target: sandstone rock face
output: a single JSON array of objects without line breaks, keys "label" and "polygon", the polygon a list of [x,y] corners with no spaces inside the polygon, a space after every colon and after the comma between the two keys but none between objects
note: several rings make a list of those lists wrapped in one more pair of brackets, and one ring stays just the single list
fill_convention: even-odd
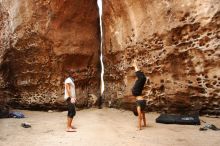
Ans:
[{"label": "sandstone rock face", "polygon": [[[187,0],[183,1],[173,0],[141,0],[137,1],[131,0],[103,0],[104,4],[103,10],[104,38],[105,90],[105,101],[115,107],[132,108],[136,99],[131,96],[131,89],[135,81],[134,70],[131,66],[131,62],[136,59],[143,72],[147,75],[148,81],[145,86],[143,94],[147,98],[149,110],[173,112],[198,111],[205,113],[220,113],[220,0],[197,0],[193,1]],[[75,71],[80,69],[80,75],[76,80],[78,100],[78,106],[83,107],[92,105],[100,94],[100,76],[99,53],[100,37],[97,5],[95,0],[0,0],[0,104],[10,103],[11,106],[34,109],[40,109],[63,108],[63,82],[69,70]]]},{"label": "sandstone rock face", "polygon": [[0,0],[0,91],[1,89],[0,98],[2,102],[9,102],[12,106],[35,109],[41,109],[62,108],[65,103],[63,102],[64,86],[64,80],[70,70],[74,71],[79,70],[80,74],[76,80],[76,89],[78,101],[78,106],[87,106],[88,102],[89,94],[99,96],[100,89],[99,49],[100,41],[98,15],[97,0],[25,0]]},{"label": "sandstone rock face", "polygon": [[135,81],[134,70],[131,66],[131,62],[136,59],[139,65],[148,78],[148,81],[144,88],[143,95],[147,98],[149,110],[164,111],[174,113],[193,111],[199,111],[203,113],[220,113],[220,0],[197,0],[193,1],[187,0],[182,1],[174,0],[141,0],[137,1],[133,0],[104,0],[104,40],[105,44],[104,51],[105,77],[105,100],[117,107],[131,108],[135,101],[131,94],[131,89]]}]

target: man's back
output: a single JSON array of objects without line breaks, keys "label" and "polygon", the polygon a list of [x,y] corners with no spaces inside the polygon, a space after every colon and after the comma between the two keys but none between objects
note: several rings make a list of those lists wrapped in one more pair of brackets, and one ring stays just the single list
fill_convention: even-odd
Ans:
[{"label": "man's back", "polygon": [[[76,97],[75,88],[74,79],[72,77],[68,77],[65,81],[65,92],[64,97],[65,101],[68,97],[74,97],[75,98]],[[67,85],[68,87],[69,85],[70,95],[69,94],[67,91]]]},{"label": "man's back", "polygon": [[138,79],[136,81],[132,89],[132,93],[134,96],[138,96],[142,94],[142,91],[144,87],[145,81],[146,83],[146,78],[143,72],[139,71],[135,72]]}]

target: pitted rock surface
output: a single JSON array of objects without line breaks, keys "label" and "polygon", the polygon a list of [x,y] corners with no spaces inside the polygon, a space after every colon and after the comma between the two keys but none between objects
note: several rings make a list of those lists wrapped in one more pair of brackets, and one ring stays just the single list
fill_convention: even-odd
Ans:
[{"label": "pitted rock surface", "polygon": [[63,101],[64,87],[64,80],[67,76],[67,72],[79,70],[81,75],[76,79],[77,96],[79,107],[87,107],[88,103],[89,94],[93,94],[99,96],[100,89],[99,52],[100,41],[98,15],[98,10],[96,0],[83,1],[81,0],[67,0],[63,1],[57,0],[0,0],[0,56],[0,86],[2,103],[7,102],[14,107],[34,109],[60,109],[64,108],[65,102]]},{"label": "pitted rock surface", "polygon": [[[105,85],[104,100],[112,107],[131,109],[135,104],[135,99],[131,95],[131,89],[135,81],[134,70],[131,66],[131,62],[136,59],[139,65],[148,78],[143,93],[148,102],[148,110],[157,111],[163,111],[171,113],[183,113],[191,111],[197,111],[204,113],[220,114],[220,0],[197,0],[193,1],[187,0],[183,1],[173,0],[141,0],[137,1],[131,0],[103,0],[104,49]],[[24,0],[0,0],[0,104],[8,103],[14,107],[34,109],[47,109],[58,108],[63,109],[65,104],[63,100],[64,80],[69,70],[80,70],[80,75],[76,80],[78,107],[92,106],[100,95],[100,72],[99,55],[100,37],[98,11],[96,0]]]},{"label": "pitted rock surface", "polygon": [[198,111],[204,113],[220,114],[220,21],[220,0],[206,0],[208,1],[198,0],[194,1],[146,0],[137,1],[131,0],[104,0],[104,39],[105,44],[104,53],[105,75],[105,99],[114,106],[130,109],[135,105],[135,99],[131,95],[131,89],[135,81],[134,70],[131,66],[131,63],[135,58],[142,70],[148,78],[148,82],[145,86],[143,93],[148,102],[148,110],[159,111],[163,111],[171,113],[183,113],[193,111]]}]

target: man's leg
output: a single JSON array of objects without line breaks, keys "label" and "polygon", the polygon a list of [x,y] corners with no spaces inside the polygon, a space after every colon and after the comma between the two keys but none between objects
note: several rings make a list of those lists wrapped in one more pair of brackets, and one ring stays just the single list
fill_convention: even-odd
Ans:
[{"label": "man's leg", "polygon": [[78,129],[74,126],[72,126],[73,124],[73,118],[70,118],[70,123],[69,124],[70,128],[74,129]]},{"label": "man's leg", "polygon": [[146,122],[145,113],[146,112],[142,111],[143,123],[144,121],[144,127],[146,127]]},{"label": "man's leg", "polygon": [[73,120],[73,118],[67,117],[67,130],[65,131],[70,132],[74,132],[73,128],[72,130],[71,124]]},{"label": "man's leg", "polygon": [[137,106],[138,118],[138,125],[140,131],[141,129],[141,124],[142,118],[141,107],[139,106]]},{"label": "man's leg", "polygon": [[75,109],[74,104],[70,103],[68,103],[68,108],[67,123],[67,132],[74,132],[74,129],[73,131],[71,124],[72,126],[72,123],[74,115]]},{"label": "man's leg", "polygon": [[71,125],[73,118],[67,117],[67,129],[71,128]]}]

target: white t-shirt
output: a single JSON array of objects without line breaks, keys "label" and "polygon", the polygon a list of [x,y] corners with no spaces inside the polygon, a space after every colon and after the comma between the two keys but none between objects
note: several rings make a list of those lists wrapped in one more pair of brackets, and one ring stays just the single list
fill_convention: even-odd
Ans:
[{"label": "white t-shirt", "polygon": [[[66,101],[68,97],[75,98],[76,98],[75,87],[75,85],[73,81],[73,77],[72,80],[69,76],[65,81],[65,91],[64,98]],[[68,95],[66,87],[67,82],[70,86],[70,95]]]}]

